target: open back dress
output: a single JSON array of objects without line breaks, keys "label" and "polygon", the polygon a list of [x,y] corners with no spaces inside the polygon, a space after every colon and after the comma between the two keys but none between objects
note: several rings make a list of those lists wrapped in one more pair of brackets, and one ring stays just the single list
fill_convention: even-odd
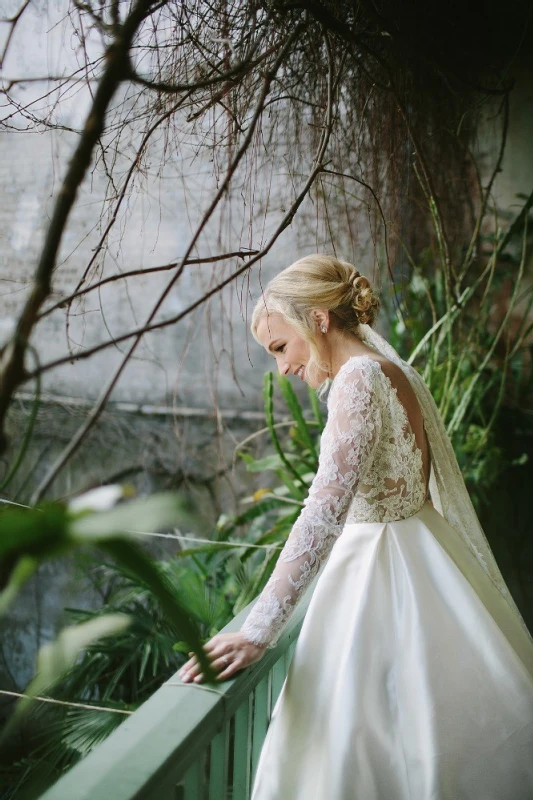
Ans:
[{"label": "open back dress", "polygon": [[[533,647],[529,636],[481,562],[465,544],[465,538],[432,504],[428,488],[432,457],[423,414],[407,378],[397,366],[363,354],[347,360],[335,377],[328,396],[328,420],[322,435],[318,470],[303,508],[280,555],[276,568],[240,631],[253,643],[274,647],[301,594],[320,572],[283,688],[274,709],[255,776],[251,800],[533,800]],[[453,498],[454,486],[446,487]]]}]

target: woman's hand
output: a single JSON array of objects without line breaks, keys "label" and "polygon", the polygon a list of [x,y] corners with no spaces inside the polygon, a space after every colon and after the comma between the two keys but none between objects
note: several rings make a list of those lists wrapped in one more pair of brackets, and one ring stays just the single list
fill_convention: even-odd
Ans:
[{"label": "woman's hand", "polygon": [[[204,645],[204,649],[217,676],[217,680],[227,680],[237,672],[260,660],[266,650],[266,646],[257,646],[251,643],[239,632],[231,633],[217,634]],[[204,679],[197,659],[194,655],[189,661],[184,664],[177,673],[184,683],[190,682],[201,683]]]}]

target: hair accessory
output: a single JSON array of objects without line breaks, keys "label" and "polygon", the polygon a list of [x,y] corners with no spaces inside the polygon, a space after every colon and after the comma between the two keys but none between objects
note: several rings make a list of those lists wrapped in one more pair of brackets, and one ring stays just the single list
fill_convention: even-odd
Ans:
[{"label": "hair accessory", "polygon": [[327,327],[324,325],[322,325],[320,329],[323,334],[327,333]]}]

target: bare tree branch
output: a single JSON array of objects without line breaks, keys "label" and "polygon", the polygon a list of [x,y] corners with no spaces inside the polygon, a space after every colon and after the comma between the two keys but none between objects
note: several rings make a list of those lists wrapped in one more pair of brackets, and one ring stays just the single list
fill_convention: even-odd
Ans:
[{"label": "bare tree branch", "polygon": [[161,306],[183,271],[185,264],[208,221],[224,195],[239,164],[251,143],[254,132],[263,110],[264,103],[274,79],[289,49],[304,27],[300,23],[290,34],[271,68],[267,71],[253,117],[243,142],[232,160],[225,177],[207,209],[188,246],[184,256],[176,272],[154,306],[148,317],[143,330],[134,335],[134,340],[125,354],[121,362],[109,380],[86,422],[78,431],[58,458],[33,494],[32,502],[37,502],[48,488],[58,473],[78,448],[98,419],[121,374],[135,351],[145,331],[151,325]]},{"label": "bare tree branch", "polygon": [[[307,196],[312,216],[311,239],[330,243],[334,252],[358,244],[359,191],[352,192],[347,181],[355,181],[372,194],[376,205],[362,203],[369,209],[370,241],[376,248],[375,221],[383,222],[388,269],[392,279],[388,230],[396,230],[403,246],[405,223],[417,230],[420,208],[430,207],[449,292],[450,277],[455,278],[447,239],[454,253],[458,239],[444,216],[449,202],[442,177],[440,154],[435,170],[436,115],[425,119],[417,105],[420,83],[390,66],[399,55],[401,32],[390,38],[381,16],[394,16],[394,9],[377,13],[370,0],[346,5],[302,0],[258,3],[235,0],[210,0],[191,3],[75,0],[79,14],[70,15],[77,38],[75,55],[87,64],[92,40],[100,33],[107,46],[103,72],[94,88],[91,69],[84,80],[98,115],[99,134],[89,116],[57,201],[39,266],[14,336],[0,354],[0,449],[5,414],[14,392],[21,383],[68,362],[81,361],[127,341],[119,366],[110,376],[90,414],[36,491],[33,498],[41,497],[98,420],[104,406],[145,333],[175,325],[218,294],[233,281],[263,259],[290,223]],[[67,305],[66,328],[68,341],[72,301],[121,280],[133,315],[130,330],[113,337],[100,301],[103,327],[98,345],[58,358],[30,372],[23,367],[28,341],[39,321]],[[180,260],[154,267],[120,272],[122,237],[127,237],[143,203],[139,237],[165,235],[167,186],[176,187],[176,176],[184,185],[183,224],[189,222],[189,243]],[[90,224],[61,263],[76,276],[66,297],[52,291],[52,272],[81,179],[93,177],[91,206],[105,180],[98,221]],[[242,258],[245,263],[213,271],[213,285],[172,318],[159,319],[162,304],[189,264],[214,263],[226,258]],[[39,99],[19,102],[17,91],[7,95],[6,129],[27,119],[29,128],[37,126],[42,112],[46,127],[55,127],[51,109],[72,95],[74,75],[62,80]],[[171,278],[145,319],[141,317],[129,293],[129,278],[170,270]],[[267,240],[256,236],[257,219],[264,215],[264,230],[271,227],[273,209],[281,208],[282,220]],[[80,269],[71,256],[96,234],[98,242]],[[216,242],[220,254],[203,258],[199,238]],[[124,31],[135,9],[139,10],[136,32],[125,45]],[[216,187],[202,211],[194,191],[204,192],[212,180]],[[109,97],[101,102],[104,82],[125,83],[123,94],[108,88]],[[77,310],[81,328],[93,334],[82,303]],[[446,136],[458,128],[459,116],[445,118]],[[39,80],[14,76],[9,88]],[[488,203],[492,180],[475,202]],[[240,241],[250,245],[261,242],[260,250],[240,249]],[[234,213],[236,196],[242,201],[243,216]],[[232,360],[233,354],[222,341],[220,353]],[[224,324],[231,323],[231,309],[223,308]],[[115,260],[118,269],[110,274],[105,262]],[[341,86],[342,100],[335,108],[336,87]],[[160,218],[150,231],[155,206]],[[503,141],[494,174],[500,165],[505,145]],[[155,182],[161,197],[151,192]]]},{"label": "bare tree branch", "polygon": [[[83,360],[114,345],[119,344],[133,337],[139,337],[148,332],[161,329],[177,323],[190,314],[197,308],[202,305],[267,255],[281,234],[289,227],[302,203],[307,196],[317,176],[322,172],[327,171],[323,162],[331,134],[334,85],[334,80],[331,75],[329,82],[330,86],[326,118],[323,131],[314,161],[315,165],[302,188],[270,238],[263,248],[257,252],[248,262],[223,281],[219,283],[200,298],[177,315],[157,323],[150,322],[143,326],[113,339],[94,346],[76,355],[75,360]],[[66,356],[43,365],[27,375],[27,381],[40,374],[72,361],[72,356]]]},{"label": "bare tree branch", "polygon": [[2,69],[11,41],[17,25],[26,10],[30,4],[31,0],[25,0],[19,9],[12,17],[0,21],[6,23],[10,26],[9,31],[4,48],[0,56],[0,69]]},{"label": "bare tree branch", "polygon": [[389,253],[387,232],[388,226],[381,203],[375,191],[371,185],[360,178],[353,175],[340,172],[330,169],[324,168],[323,173],[352,180],[367,189],[372,196],[378,208],[384,229],[384,243],[387,262],[387,268],[392,281],[394,284],[394,277],[392,271],[392,266]]},{"label": "bare tree branch", "polygon": [[90,3],[82,2],[82,0],[73,0],[75,6],[79,11],[87,14],[93,21],[99,29],[109,34],[115,34],[116,28],[112,25],[107,24],[103,18],[98,14],[94,10],[91,6]]},{"label": "bare tree branch", "polygon": [[189,95],[186,94],[177,102],[151,126],[144,136],[124,180],[118,200],[115,205],[111,218],[107,224],[90,260],[81,277],[72,295],[72,299],[76,296],[83,285],[88,275],[91,268],[101,252],[105,242],[109,234],[117,219],[119,210],[126,195],[126,191],[138,165],[141,157],[150,139],[156,130],[176,112],[183,104]]},{"label": "bare tree branch", "polygon": [[[166,271],[177,268],[182,262],[181,260],[169,264],[148,268],[134,270],[115,274],[101,280],[62,299],[39,314],[38,319],[40,320],[58,309],[62,309],[71,304],[74,299],[85,295],[107,284],[120,280],[124,280],[136,276],[143,276],[154,273]],[[251,249],[247,250],[241,250],[218,254],[219,255],[185,259],[184,266],[208,264],[226,260],[232,258],[238,258],[243,259],[249,257],[258,253],[259,251]]]},{"label": "bare tree branch", "polygon": [[[196,80],[191,83],[177,84],[170,84],[163,81],[157,81],[144,78],[136,73],[131,67],[128,76],[131,81],[152,90],[166,94],[179,94],[185,92],[191,92],[211,87],[220,83],[234,84],[241,78],[256,68],[278,49],[277,45],[268,49],[252,62],[248,57],[223,73],[213,68],[214,74],[206,78]],[[256,50],[264,37],[260,36],[254,44],[253,50]]]},{"label": "bare tree branch", "polygon": [[14,392],[24,379],[25,370],[24,360],[30,334],[36,322],[40,307],[50,293],[52,277],[62,236],[75,200],[80,185],[89,167],[94,148],[104,129],[106,111],[119,84],[126,76],[131,44],[138,28],[154,4],[151,0],[136,0],[127,19],[105,55],[107,64],[101,79],[81,137],[73,155],[57,199],[35,275],[33,286],[18,321],[12,340],[6,344],[0,353],[0,453],[5,451],[6,441],[4,430],[5,416]]}]

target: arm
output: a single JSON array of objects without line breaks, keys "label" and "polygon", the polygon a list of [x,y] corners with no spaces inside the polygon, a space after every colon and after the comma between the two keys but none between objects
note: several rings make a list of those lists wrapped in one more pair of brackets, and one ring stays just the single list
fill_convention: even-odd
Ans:
[{"label": "arm", "polygon": [[342,530],[349,506],[359,482],[373,458],[381,427],[381,416],[377,399],[372,388],[372,372],[359,369],[353,363],[343,368],[336,378],[328,399],[328,420],[322,436],[318,469],[302,511],[293,527],[270,578],[240,630],[243,635],[252,644],[271,647],[275,645],[298,600],[318,572]]}]

